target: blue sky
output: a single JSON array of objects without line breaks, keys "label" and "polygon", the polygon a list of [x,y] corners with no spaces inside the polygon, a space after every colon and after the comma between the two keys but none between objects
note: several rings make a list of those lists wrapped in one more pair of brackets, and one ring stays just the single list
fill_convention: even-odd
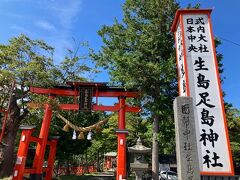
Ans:
[{"label": "blue sky", "polygon": [[[34,39],[36,38],[45,40],[49,44],[56,48],[54,57],[56,62],[61,60],[66,53],[66,48],[73,48],[74,46],[73,38],[77,41],[88,41],[90,46],[95,50],[99,50],[102,44],[100,37],[96,34],[102,25],[112,25],[114,18],[121,19],[123,14],[122,13],[121,6],[124,2],[124,0],[1,0],[0,7],[0,15],[1,19],[0,26],[0,43],[6,43],[9,38],[23,33]],[[200,3],[203,8],[213,8],[212,17],[213,29],[214,35],[234,42],[240,44],[240,38],[239,31],[240,25],[239,21],[240,13],[240,1],[238,0],[225,1],[213,0],[205,0],[193,1],[181,0],[180,3],[182,8],[186,7],[188,3]],[[218,51],[222,53],[224,57],[223,61],[224,67],[224,75],[226,78],[222,86],[227,95],[226,95],[225,99],[236,107],[240,109],[240,69],[240,60],[239,55],[240,47],[222,39],[222,44]],[[99,76],[95,81],[107,81],[108,77],[106,71]]]}]

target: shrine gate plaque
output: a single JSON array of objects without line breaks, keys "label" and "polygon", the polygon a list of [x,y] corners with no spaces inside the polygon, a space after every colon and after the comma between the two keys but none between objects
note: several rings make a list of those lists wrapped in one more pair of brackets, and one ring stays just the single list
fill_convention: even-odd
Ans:
[{"label": "shrine gate plaque", "polygon": [[80,88],[79,89],[79,110],[82,111],[91,111],[92,109],[92,103],[93,89],[90,87],[82,87]]}]

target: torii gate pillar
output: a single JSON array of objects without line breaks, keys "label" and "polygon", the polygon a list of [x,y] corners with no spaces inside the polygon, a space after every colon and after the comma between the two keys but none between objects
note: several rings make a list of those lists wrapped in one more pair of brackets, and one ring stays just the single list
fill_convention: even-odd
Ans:
[{"label": "torii gate pillar", "polygon": [[[44,159],[45,151],[48,139],[50,125],[52,117],[52,108],[50,104],[46,104],[44,115],[40,132],[39,137],[42,141],[37,144],[36,152],[33,164],[33,168],[37,169],[36,170],[35,173],[30,175],[31,179],[41,180],[42,178],[43,167],[42,164],[44,163]],[[50,94],[49,99],[54,99],[55,97],[55,95],[51,95]]]},{"label": "torii gate pillar", "polygon": [[120,108],[118,112],[118,128],[120,129],[116,130],[116,131],[118,138],[118,150],[117,167],[117,175],[116,179],[119,180],[126,179],[126,134],[128,134],[128,132],[129,131],[125,130],[125,112],[126,114],[125,107],[125,98],[124,96],[120,96],[119,99],[119,106]]}]

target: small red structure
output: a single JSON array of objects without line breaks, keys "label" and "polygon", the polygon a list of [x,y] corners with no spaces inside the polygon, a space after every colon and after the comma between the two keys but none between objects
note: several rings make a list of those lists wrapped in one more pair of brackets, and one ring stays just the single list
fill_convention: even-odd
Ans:
[{"label": "small red structure", "polygon": [[114,170],[115,167],[116,169],[116,163],[117,153],[115,152],[109,152],[105,154],[104,155],[104,170]]},{"label": "small red structure", "polygon": [[[132,107],[128,106],[125,102],[126,98],[135,98],[139,96],[138,92],[130,91],[126,91],[125,89],[116,87],[109,87],[106,83],[88,82],[67,82],[67,85],[61,86],[57,86],[53,88],[48,89],[46,88],[30,87],[30,91],[33,93],[42,94],[48,95],[50,100],[55,98],[57,96],[72,96],[74,99],[74,104],[60,104],[58,109],[64,110],[105,111],[111,111],[118,112],[118,130],[116,130],[118,137],[118,149],[117,172],[117,180],[124,179],[126,178],[126,135],[128,132],[125,128],[125,112],[139,112],[142,110],[138,107]],[[31,173],[31,177],[34,179],[42,179],[42,172],[47,171],[46,180],[52,179],[52,169],[51,165],[54,161],[56,149],[56,141],[50,143],[48,140],[49,129],[51,121],[52,115],[52,108],[50,104],[46,102],[45,106],[45,110],[41,129],[38,139],[31,136],[33,129],[29,129],[23,130],[22,135],[20,142],[18,153],[17,161],[14,170],[14,174],[13,179],[18,180],[22,179],[24,173]],[[29,144],[32,141],[37,142],[37,147],[35,156],[33,166],[30,171],[25,168],[26,157]],[[118,98],[119,102],[113,106],[98,105],[98,97],[114,97]],[[45,151],[48,143],[52,149],[51,157],[49,157],[48,162],[48,167],[44,169],[43,166]],[[96,98],[95,104],[92,104],[92,97]],[[79,96],[80,101],[76,102]],[[23,137],[25,137],[24,141],[21,141]]]}]

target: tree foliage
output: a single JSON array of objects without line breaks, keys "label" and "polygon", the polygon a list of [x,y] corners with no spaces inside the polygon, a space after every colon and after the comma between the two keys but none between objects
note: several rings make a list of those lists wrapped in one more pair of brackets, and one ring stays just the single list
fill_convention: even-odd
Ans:
[{"label": "tree foliage", "polygon": [[[6,130],[4,135],[3,142],[8,145],[4,147],[3,151],[4,155],[4,159],[1,163],[1,169],[0,176],[8,176],[11,174],[14,161],[13,160],[14,144],[19,126],[25,122],[29,122],[34,123],[41,122],[40,115],[42,115],[41,111],[35,111],[30,113],[26,103],[32,101],[44,103],[46,102],[46,97],[36,95],[29,93],[29,86],[50,87],[60,83],[60,84],[70,80],[74,81],[83,79],[79,74],[90,70],[85,64],[81,63],[81,57],[79,57],[77,52],[68,50],[68,54],[58,66],[53,63],[53,58],[54,48],[48,45],[43,40],[33,40],[23,34],[19,36],[11,38],[7,44],[0,44],[0,51],[0,109],[6,109],[9,105],[9,114],[6,125]],[[14,82],[15,84],[13,91],[10,91],[12,86],[10,85]],[[36,119],[33,118],[35,115]]]},{"label": "tree foliage", "polygon": [[[32,40],[24,35],[21,35],[18,37],[10,39],[8,45],[0,45],[0,86],[2,91],[0,96],[1,106],[2,109],[9,107],[9,117],[6,124],[6,130],[4,136],[4,141],[7,145],[4,149],[4,159],[1,170],[1,176],[8,175],[11,173],[11,168],[8,167],[13,167],[13,159],[14,141],[16,136],[17,130],[21,122],[26,118],[29,113],[26,104],[31,98],[28,93],[29,90],[28,87],[31,84],[39,86],[48,86],[54,83],[54,77],[52,73],[51,73],[54,68],[52,58],[53,48],[49,46],[42,41],[38,40]],[[11,82],[16,84],[13,90],[10,92],[11,86]]]},{"label": "tree foliage", "polygon": [[236,108],[234,108],[231,104],[225,103],[226,114],[227,118],[227,123],[229,132],[229,136],[231,147],[233,159],[235,169],[235,173],[238,174],[240,173],[240,169],[239,171],[240,165],[240,157],[239,153],[240,139],[240,110]]},{"label": "tree foliage", "polygon": [[168,101],[166,98],[175,93],[176,77],[174,42],[172,32],[171,34],[170,29],[175,12],[178,7],[173,1],[162,1],[161,3],[157,1],[132,1],[128,0],[123,7],[124,17],[122,24],[116,20],[113,26],[105,26],[98,32],[104,43],[101,51],[93,56],[97,63],[97,64],[109,69],[112,80],[116,83],[120,82],[125,88],[137,88],[143,93],[143,97],[150,99],[153,103],[150,102],[146,104],[153,111],[160,114],[165,105],[164,101]]}]

